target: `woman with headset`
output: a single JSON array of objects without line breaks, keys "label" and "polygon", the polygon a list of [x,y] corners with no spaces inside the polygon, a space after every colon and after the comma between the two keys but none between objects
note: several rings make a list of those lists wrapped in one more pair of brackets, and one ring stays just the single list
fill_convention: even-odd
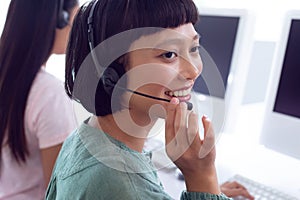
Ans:
[{"label": "woman with headset", "polygon": [[205,116],[201,118],[204,129],[204,139],[199,138],[198,115],[192,110],[192,104],[187,102],[191,99],[191,90],[196,79],[202,71],[202,61],[199,54],[199,36],[193,26],[199,15],[196,7],[192,0],[174,0],[170,1],[156,0],[95,0],[80,8],[73,25],[67,50],[66,61],[66,78],[65,87],[69,96],[78,101],[90,112],[94,114],[67,138],[59,154],[46,194],[46,199],[172,199],[165,191],[157,175],[156,170],[151,161],[151,153],[143,150],[145,141],[158,118],[165,118],[165,127],[166,152],[171,159],[184,174],[187,190],[182,192],[181,199],[228,199],[221,191],[218,183],[215,165],[214,133],[210,120]]},{"label": "woman with headset", "polygon": [[70,99],[65,94],[63,84],[57,79],[45,71],[46,63],[51,54],[61,54],[65,53],[67,41],[73,19],[78,8],[78,0],[57,0],[53,1],[45,0],[27,1],[11,0],[4,28],[1,36],[0,45],[0,159],[0,199],[26,199],[31,200],[44,198],[46,187],[49,181],[56,158],[63,142],[72,130],[76,128],[76,123]]}]

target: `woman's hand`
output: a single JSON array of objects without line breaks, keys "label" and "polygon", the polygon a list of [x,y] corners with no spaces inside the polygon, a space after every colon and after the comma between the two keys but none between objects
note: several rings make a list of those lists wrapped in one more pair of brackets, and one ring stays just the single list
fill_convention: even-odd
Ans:
[{"label": "woman's hand", "polygon": [[234,197],[241,196],[246,198],[250,200],[254,200],[254,198],[243,185],[235,181],[229,182],[231,181],[228,181],[224,183],[220,186],[222,193],[229,197]]},{"label": "woman's hand", "polygon": [[178,98],[173,98],[167,108],[166,129],[166,150],[169,157],[182,172],[183,173],[188,191],[203,192],[207,192],[215,194],[220,194],[221,192],[218,184],[215,166],[215,158],[216,154],[215,147],[215,138],[213,129],[211,123],[207,117],[202,117],[202,121],[204,128],[204,139],[200,140],[198,121],[197,115],[193,112],[187,110],[187,105],[184,103],[179,103]]}]

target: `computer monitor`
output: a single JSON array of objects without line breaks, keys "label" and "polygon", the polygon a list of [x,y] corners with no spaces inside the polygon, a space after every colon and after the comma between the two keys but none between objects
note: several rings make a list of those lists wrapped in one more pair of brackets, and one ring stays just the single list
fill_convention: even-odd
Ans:
[{"label": "computer monitor", "polygon": [[300,11],[289,11],[286,15],[281,38],[280,38],[273,67],[272,76],[269,84],[266,103],[266,108],[260,141],[264,146],[271,149],[290,156],[300,159],[300,56]]},{"label": "computer monitor", "polygon": [[[211,66],[204,66],[203,72],[201,76],[196,80],[194,87],[194,91],[207,95],[210,95],[218,98],[225,99],[225,90],[227,86],[227,83],[233,57],[234,48],[235,46],[238,29],[239,24],[240,16],[222,16],[201,14],[201,20],[195,26],[196,31],[200,34],[201,38],[201,44],[204,48],[209,54],[215,63],[220,73],[222,80],[222,84],[224,84],[224,89],[217,87],[209,91],[207,85],[213,86],[215,81],[212,79],[208,79],[204,81],[203,76],[206,76],[209,72]],[[204,60],[206,56],[202,56]],[[221,33],[222,37],[219,37]],[[212,76],[216,76],[214,73]]]},{"label": "computer monitor", "polygon": [[252,44],[253,32],[253,20],[249,13],[245,10],[239,9],[215,8],[217,9],[199,7],[200,21],[194,25],[196,30],[200,35],[200,43],[202,47],[200,52],[203,62],[203,72],[196,81],[194,87],[199,104],[200,113],[206,114],[212,119],[216,132],[233,132],[237,110],[242,98],[243,88],[247,74],[248,68],[249,57]]}]

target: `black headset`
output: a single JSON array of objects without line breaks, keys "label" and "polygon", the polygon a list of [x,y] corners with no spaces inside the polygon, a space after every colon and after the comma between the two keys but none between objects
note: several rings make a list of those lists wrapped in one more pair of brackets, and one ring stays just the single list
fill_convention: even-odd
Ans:
[{"label": "black headset", "polygon": [[98,76],[98,77],[101,76],[100,80],[102,80],[103,86],[105,91],[110,95],[111,95],[115,86],[120,78],[125,72],[124,67],[120,64],[116,62],[114,62],[105,69],[102,75],[101,74],[99,69],[101,66],[98,61],[97,57],[94,50],[95,44],[94,38],[93,21],[93,17],[95,8],[97,4],[98,0],[94,0],[92,7],[89,12],[89,15],[87,20],[88,30],[88,40],[89,46],[91,53],[92,59],[94,63],[97,70]]},{"label": "black headset", "polygon": [[95,0],[93,3],[91,10],[90,10],[87,22],[88,28],[88,39],[89,45],[91,52],[94,48],[94,40],[93,25],[93,20],[94,10],[97,4],[97,0]]},{"label": "black headset", "polygon": [[55,26],[59,29],[62,29],[68,25],[69,21],[69,17],[70,17],[68,12],[67,11],[63,9],[64,1],[65,0],[59,0],[57,20],[57,25]]}]

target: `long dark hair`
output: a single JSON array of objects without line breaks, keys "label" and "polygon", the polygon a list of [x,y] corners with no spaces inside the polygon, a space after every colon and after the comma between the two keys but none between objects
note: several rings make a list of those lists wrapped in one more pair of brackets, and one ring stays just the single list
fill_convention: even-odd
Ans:
[{"label": "long dark hair", "polygon": [[[117,34],[128,30],[147,27],[168,28],[174,28],[187,23],[195,24],[198,21],[199,15],[197,8],[192,0],[99,0],[95,0],[81,7],[75,19],[74,19],[66,54],[66,62],[65,87],[68,95],[84,104],[82,99],[80,99],[74,95],[74,84],[81,65],[91,51],[89,47],[88,38],[88,26],[87,22],[93,6],[94,5],[93,19],[94,45],[95,47],[105,40]],[[107,94],[101,81],[99,81],[97,87],[95,97],[86,97],[92,99],[95,108],[83,105],[90,112],[94,112],[98,116],[104,116],[112,113],[111,104],[111,94]],[[83,91],[91,87],[84,85],[80,85]],[[88,95],[82,94],[83,99]],[[117,67],[124,67],[124,64]],[[117,46],[109,48],[119,48]],[[96,67],[91,65],[87,67]],[[116,65],[111,67],[116,68]],[[148,33],[141,33],[145,35]]]},{"label": "long dark hair", "polygon": [[[25,110],[28,96],[32,83],[41,67],[48,59],[51,54],[54,42],[57,23],[57,19],[61,0],[51,1],[53,0],[35,0],[30,2],[26,1],[12,0],[9,7],[5,24],[0,41],[0,146],[0,164],[2,159],[2,150],[4,146],[8,145],[15,160],[20,163],[20,161],[25,162],[29,153],[25,136],[24,121]],[[64,10],[69,11],[77,4],[77,0],[64,1]]]}]

